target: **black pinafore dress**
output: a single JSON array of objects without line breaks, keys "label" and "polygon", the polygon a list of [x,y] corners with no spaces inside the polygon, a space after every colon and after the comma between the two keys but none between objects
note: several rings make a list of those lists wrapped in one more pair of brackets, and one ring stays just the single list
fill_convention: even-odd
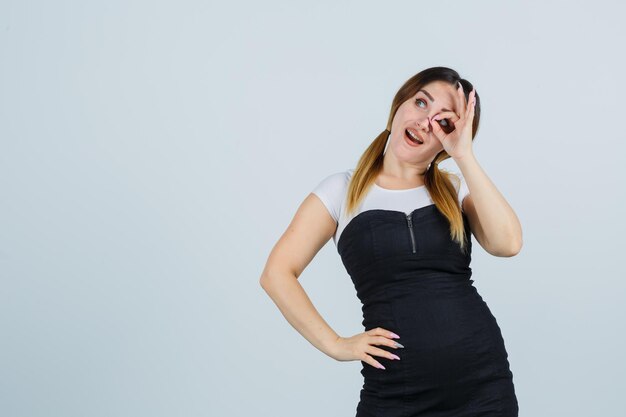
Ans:
[{"label": "black pinafore dress", "polygon": [[414,210],[409,214],[400,211],[377,209],[363,211],[351,220],[344,229],[337,246],[338,252],[362,303],[364,330],[381,327],[400,335],[399,342],[405,347],[400,349],[379,345],[374,346],[398,355],[401,359],[395,360],[374,356],[386,369],[379,369],[361,360],[364,381],[356,411],[356,417],[462,417],[479,416],[518,417],[518,406],[507,354],[501,332],[495,318],[473,284],[471,267],[471,233],[466,215],[462,212],[468,244],[467,251],[463,254],[459,244],[451,239],[447,220],[434,203]]}]

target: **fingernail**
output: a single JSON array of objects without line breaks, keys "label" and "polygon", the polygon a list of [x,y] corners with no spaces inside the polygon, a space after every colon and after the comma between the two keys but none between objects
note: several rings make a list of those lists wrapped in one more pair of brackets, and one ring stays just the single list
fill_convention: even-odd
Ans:
[{"label": "fingernail", "polygon": [[381,369],[387,369],[382,365],[377,366]]},{"label": "fingernail", "polygon": [[393,359],[400,360],[400,357],[396,356],[398,355],[393,354],[392,356],[395,358]]},{"label": "fingernail", "polygon": [[397,342],[394,342],[396,347],[403,348],[405,347],[401,344]]},{"label": "fingernail", "polygon": [[400,338],[401,337],[396,334],[392,332],[392,334],[391,332],[392,337],[396,338]]}]

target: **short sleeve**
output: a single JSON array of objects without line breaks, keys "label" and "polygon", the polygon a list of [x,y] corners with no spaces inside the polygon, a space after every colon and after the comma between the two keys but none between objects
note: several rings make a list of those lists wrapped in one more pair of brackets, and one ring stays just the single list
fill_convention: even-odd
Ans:
[{"label": "short sleeve", "polygon": [[459,178],[460,182],[460,185],[459,183],[455,183],[455,188],[457,189],[458,201],[461,208],[461,210],[463,206],[462,203],[464,198],[468,195],[469,195],[469,190],[465,180],[462,174],[458,173],[454,174]]},{"label": "short sleeve", "polygon": [[347,172],[338,172],[330,175],[323,179],[311,192],[318,196],[325,206],[333,219],[337,222],[339,221],[341,210],[346,193],[348,183],[347,178]]},{"label": "short sleeve", "polygon": [[460,189],[458,193],[458,198],[461,208],[463,207],[462,203],[464,198],[468,195],[469,195],[469,191],[468,187],[464,178],[460,173],[459,176],[461,181],[460,184]]}]

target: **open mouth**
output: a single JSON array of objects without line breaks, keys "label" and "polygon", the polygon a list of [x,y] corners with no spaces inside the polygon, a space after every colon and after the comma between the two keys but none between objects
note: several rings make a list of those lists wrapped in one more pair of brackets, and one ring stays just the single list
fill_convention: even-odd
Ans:
[{"label": "open mouth", "polygon": [[422,144],[424,143],[415,132],[413,132],[407,129],[405,129],[405,136],[413,143],[418,144]]}]

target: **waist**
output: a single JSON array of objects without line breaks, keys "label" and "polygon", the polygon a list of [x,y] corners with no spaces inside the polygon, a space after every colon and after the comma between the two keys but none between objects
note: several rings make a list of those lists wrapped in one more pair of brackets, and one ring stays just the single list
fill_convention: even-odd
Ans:
[{"label": "waist", "polygon": [[462,311],[466,314],[485,309],[486,304],[477,290],[473,285],[473,280],[466,277],[446,275],[440,275],[409,277],[394,280],[378,287],[362,299],[363,324],[366,329],[378,326],[394,324],[399,317],[398,310],[409,311],[413,314],[439,314],[451,309]]},{"label": "waist", "polygon": [[362,276],[358,282],[355,282],[358,297],[364,304],[371,300],[383,300],[398,297],[402,297],[408,294],[418,295],[421,293],[436,292],[440,295],[448,294],[455,295],[469,291],[474,293],[476,289],[473,285],[474,280],[471,279],[471,272],[467,273],[455,274],[447,272],[435,271],[430,271],[426,273],[422,271],[409,271],[411,272],[393,273],[378,273],[367,276]]}]

